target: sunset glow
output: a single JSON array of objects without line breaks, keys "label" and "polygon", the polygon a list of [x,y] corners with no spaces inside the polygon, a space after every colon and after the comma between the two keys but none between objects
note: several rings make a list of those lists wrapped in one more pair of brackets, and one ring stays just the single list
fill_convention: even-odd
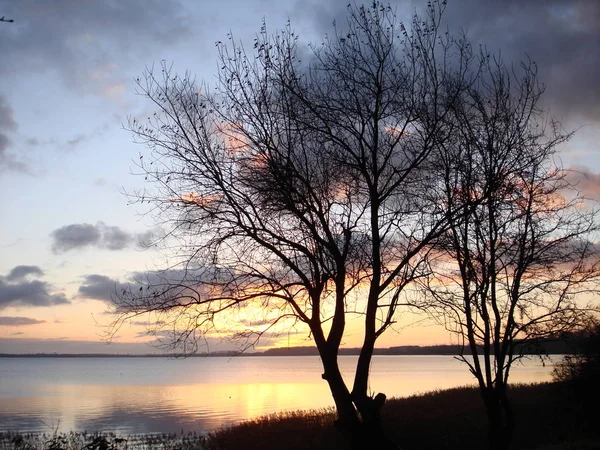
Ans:
[{"label": "sunset glow", "polygon": [[[143,317],[123,325],[112,339],[113,346],[104,344],[113,295],[148,272],[171,266],[178,243],[169,240],[170,249],[140,245],[144,242],[158,242],[160,220],[147,203],[131,205],[127,194],[144,191],[145,179],[133,175],[140,160],[140,148],[122,128],[128,116],[146,120],[155,110],[135,93],[135,79],[148,67],[164,59],[182,74],[186,71],[209,85],[198,85],[195,94],[212,93],[216,56],[214,41],[225,40],[229,31],[249,46],[264,17],[272,30],[282,27],[289,17],[300,37],[303,52],[308,41],[318,42],[329,29],[330,21],[347,13],[344,5],[310,3],[301,8],[291,1],[274,6],[259,2],[198,5],[187,1],[164,4],[153,12],[138,2],[130,2],[118,9],[102,2],[77,6],[61,1],[51,7],[35,2],[2,2],[0,14],[15,19],[14,23],[0,23],[0,41],[3,51],[0,98],[0,254],[0,352],[152,352],[156,350],[145,344],[154,340]],[[597,82],[592,76],[598,63],[593,51],[573,51],[573,44],[596,42],[597,27],[591,25],[577,7],[558,6],[541,11],[525,8],[521,18],[499,9],[482,15],[468,6],[452,5],[449,26],[465,28],[476,44],[483,42],[491,49],[501,48],[504,59],[522,60],[524,53],[536,60],[547,88],[545,102],[566,129],[579,129],[573,138],[560,149],[567,179],[592,199],[600,199],[600,163],[595,147],[600,140],[600,129],[596,103]],[[402,308],[392,329],[380,338],[377,346],[447,344],[454,339],[442,326]],[[211,351],[233,348],[229,338],[242,331],[265,332],[265,311],[251,307],[220,319],[214,331],[206,335]],[[284,320],[269,331],[256,349],[312,344],[305,325]],[[362,315],[351,314],[342,345],[349,347],[361,346]],[[191,191],[172,201],[207,206],[219,203],[220,194]],[[248,146],[236,130],[222,129],[230,151],[244,153]],[[532,23],[549,13],[555,26],[551,36]],[[514,24],[510,40],[504,30],[493,17],[510,17]],[[410,19],[412,9],[400,1],[397,5],[400,19]],[[390,136],[408,132],[395,125],[385,128]],[[351,299],[361,313],[361,288]],[[340,200],[348,195],[343,182],[338,187]],[[583,38],[571,41],[575,27]]]}]

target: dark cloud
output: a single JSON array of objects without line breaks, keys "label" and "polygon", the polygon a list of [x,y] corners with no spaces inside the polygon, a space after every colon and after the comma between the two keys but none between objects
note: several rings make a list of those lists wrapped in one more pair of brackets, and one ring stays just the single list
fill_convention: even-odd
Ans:
[{"label": "dark cloud", "polygon": [[81,3],[68,0],[58,0],[50,2],[40,2],[36,0],[23,0],[16,2],[3,2],[3,13],[15,19],[9,30],[4,28],[0,43],[0,53],[3,57],[0,73],[12,74],[19,70],[39,72],[50,69],[56,70],[70,87],[105,95],[119,94],[121,80],[130,78],[119,69],[131,58],[150,53],[159,44],[171,44],[189,36],[191,21],[183,5],[176,1],[144,0],[86,2]]},{"label": "dark cloud", "polygon": [[40,276],[44,273],[41,269],[35,266],[17,266],[11,270],[7,276],[0,276],[0,309],[12,306],[16,307],[20,306],[31,307],[46,307],[69,303],[66,297],[63,293],[56,293],[52,285],[44,281],[33,279],[28,279],[31,275]]},{"label": "dark cloud", "polygon": [[97,274],[90,274],[85,276],[83,282],[80,286],[78,292],[79,297],[104,301],[111,302],[116,294],[120,295],[123,291],[137,293],[141,289],[145,289],[149,286],[158,291],[163,287],[171,285],[177,285],[184,280],[189,283],[194,284],[201,284],[202,280],[214,279],[215,275],[215,271],[206,269],[197,271],[187,270],[171,269],[162,271],[136,272],[131,272],[124,282],[113,279],[105,275]]},{"label": "dark cloud", "polygon": [[40,320],[24,317],[0,317],[0,326],[22,326],[40,324],[45,322],[44,320]]},{"label": "dark cloud", "polygon": [[44,273],[40,267],[36,266],[21,265],[13,268],[6,277],[6,280],[11,281],[17,281],[23,279],[29,275],[42,276]]},{"label": "dark cloud", "polygon": [[103,237],[104,245],[107,249],[112,250],[120,250],[126,248],[129,244],[133,242],[135,237],[115,226],[105,226],[103,232]]},{"label": "dark cloud", "polygon": [[52,251],[57,254],[66,252],[70,250],[92,247],[111,250],[122,250],[132,246],[136,246],[144,248],[150,245],[156,238],[156,230],[151,230],[138,234],[129,233],[116,226],[109,226],[102,222],[98,222],[94,225],[86,223],[66,225],[51,232],[52,246]]},{"label": "dark cloud", "polygon": [[485,44],[492,53],[500,49],[506,62],[518,62],[528,55],[538,64],[540,80],[547,84],[545,101],[552,108],[551,112],[561,117],[574,116],[594,121],[600,121],[600,88],[598,84],[600,77],[600,2],[584,0],[517,0],[495,1],[468,0],[449,3],[447,18],[452,28],[465,27],[473,42]]},{"label": "dark cloud", "polygon": [[[484,45],[492,54],[501,51],[503,60],[510,65],[531,57],[539,66],[539,79],[547,85],[544,101],[551,114],[563,120],[582,120],[600,123],[600,87],[598,83],[600,76],[600,2],[592,0],[456,0],[449,1],[443,19],[453,35],[465,29],[469,38],[475,46]],[[317,33],[321,36],[331,32],[332,19],[343,27],[347,13],[347,2],[314,0],[310,5],[298,1],[297,14],[303,16],[311,15]],[[409,22],[415,9],[422,16],[427,2],[410,0],[391,0],[392,7],[396,8],[399,19]]]},{"label": "dark cloud", "polygon": [[121,283],[108,277],[108,276],[96,274],[91,274],[84,277],[84,281],[80,286],[78,292],[80,297],[110,302],[115,294],[130,287],[130,284],[126,283]]},{"label": "dark cloud", "polygon": [[97,225],[82,223],[84,224],[73,224],[64,226],[51,232],[51,237],[53,241],[52,247],[53,253],[60,253],[68,251],[72,249],[98,245],[101,239],[101,233]]}]

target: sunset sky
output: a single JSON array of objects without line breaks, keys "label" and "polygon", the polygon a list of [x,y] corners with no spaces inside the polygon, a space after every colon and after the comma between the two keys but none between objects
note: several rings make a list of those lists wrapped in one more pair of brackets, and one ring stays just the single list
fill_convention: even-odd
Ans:
[{"label": "sunset sky", "polygon": [[[151,352],[152,348],[140,343],[150,341],[143,324],[133,323],[123,328],[109,347],[100,339],[110,318],[105,314],[113,289],[143,273],[163,266],[162,254],[141,245],[154,230],[154,223],[140,206],[130,206],[124,193],[143,186],[143,178],[131,175],[135,161],[144,149],[133,143],[131,134],[123,129],[128,117],[146,118],[153,113],[152,105],[137,93],[133,80],[146,68],[163,60],[212,84],[217,70],[215,41],[225,41],[229,31],[249,49],[263,18],[272,31],[284,26],[289,18],[304,45],[319,41],[331,28],[332,20],[343,21],[348,1],[328,0],[250,0],[194,1],[126,0],[121,1],[63,0],[0,0],[0,15],[15,23],[0,22],[0,353],[58,352],[63,353],[94,352],[116,353]],[[504,60],[516,63],[528,56],[538,63],[540,79],[548,85],[542,105],[569,130],[578,129],[575,138],[560,148],[563,166],[579,170],[579,188],[591,197],[600,198],[600,4],[595,0],[450,0],[445,18],[451,31],[466,29],[472,43],[486,45],[491,52],[500,50]],[[378,346],[452,343],[444,329],[426,323],[404,328],[417,318],[407,315],[396,329],[380,339]],[[426,1],[393,1],[399,17],[408,23],[415,10],[421,11]],[[268,341],[264,345],[310,345],[307,332]],[[360,333],[351,330],[344,344],[358,347]],[[214,338],[210,350],[227,349]]]}]

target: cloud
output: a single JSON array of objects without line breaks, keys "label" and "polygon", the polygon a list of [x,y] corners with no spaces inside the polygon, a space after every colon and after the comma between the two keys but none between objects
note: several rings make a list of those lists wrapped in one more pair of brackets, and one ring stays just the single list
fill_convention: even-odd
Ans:
[{"label": "cloud", "polygon": [[24,326],[45,323],[45,320],[39,320],[31,318],[23,317],[0,317],[0,326]]},{"label": "cloud", "polygon": [[[543,101],[551,108],[550,113],[561,118],[581,119],[600,122],[600,36],[600,2],[580,0],[463,0],[449,2],[443,18],[454,36],[462,29],[466,30],[469,38],[476,48],[481,44],[494,54],[500,51],[504,60],[509,66],[513,62],[518,69],[518,63],[530,56],[539,66],[539,79],[548,86]],[[341,25],[346,23],[348,2],[314,0],[308,5],[304,2],[297,2],[296,14],[306,20],[311,20],[319,36],[330,33],[333,19]],[[412,0],[392,0],[391,4],[397,11],[398,17],[408,24],[415,9],[423,17],[426,3]]]},{"label": "cloud", "polygon": [[600,67],[600,2],[576,0],[549,0],[542,2],[535,0],[510,0],[499,2],[492,0],[469,0],[461,2],[452,2],[448,7],[448,20],[453,28],[465,27],[474,41],[486,44],[491,53],[500,49],[507,63],[513,62],[517,64],[528,55],[539,65],[539,79],[547,84],[545,100],[552,105],[554,114],[558,113],[564,117],[575,115],[594,121],[600,121],[599,85]]},{"label": "cloud", "polygon": [[111,226],[107,225],[103,222],[99,221],[94,225],[86,223],[66,225],[51,232],[50,236],[52,240],[52,250],[55,254],[59,254],[72,250],[92,247],[114,251],[123,249],[134,246],[144,248],[150,245],[157,237],[157,230],[151,230],[141,233],[130,233],[123,230],[117,226]]},{"label": "cloud", "polygon": [[9,133],[16,131],[18,127],[17,123],[14,118],[14,111],[6,101],[4,97],[0,94],[0,171],[5,170],[24,172],[28,171],[26,164],[15,159],[14,155],[9,153],[9,149],[12,143],[9,137]]},{"label": "cloud", "polygon": [[64,226],[51,232],[51,237],[53,241],[52,250],[55,253],[62,253],[73,249],[96,245],[101,241],[101,233],[97,224],[95,225],[83,223],[84,224],[73,224]]},{"label": "cloud", "polygon": [[95,139],[101,138],[104,135],[109,131],[110,131],[110,127],[108,123],[99,126],[87,133],[78,133],[71,138],[66,140],[64,143],[59,143],[55,140],[49,140],[44,143],[48,144],[52,144],[57,145],[62,150],[66,152],[70,152],[75,150],[84,144]]},{"label": "cloud", "polygon": [[8,338],[0,338],[0,348],[4,353],[17,354],[54,353],[76,354],[97,353],[106,354],[110,353],[117,354],[128,354],[126,353],[138,354],[161,353],[160,351],[143,343],[136,343],[130,342],[126,343],[112,342],[110,345],[105,342],[99,341],[77,341],[60,339]]},{"label": "cloud", "polygon": [[52,285],[47,282],[36,279],[28,279],[31,277],[39,277],[43,275],[43,271],[38,266],[17,266],[11,270],[7,276],[0,276],[0,309],[11,306],[16,307],[22,306],[27,307],[46,307],[69,303],[64,293],[56,292]]},{"label": "cloud", "polygon": [[4,2],[2,13],[15,19],[9,32],[5,33],[0,41],[0,54],[11,63],[0,66],[0,74],[11,75],[17,69],[38,73],[49,69],[58,72],[68,86],[87,93],[110,96],[118,95],[123,91],[118,87],[124,79],[129,79],[122,66],[140,55],[149,54],[159,45],[172,44],[190,36],[193,24],[183,5],[179,1],[143,0],[131,0],[120,2],[74,2],[67,0],[58,0],[48,3],[35,0],[22,0],[18,2]]},{"label": "cloud", "polygon": [[125,248],[129,245],[134,241],[134,236],[133,236],[116,226],[105,226],[103,232],[103,237],[104,245],[107,249],[112,250],[120,250]]},{"label": "cloud", "polygon": [[78,290],[78,297],[105,301],[111,303],[116,293],[120,295],[123,291],[127,292],[136,293],[143,289],[147,289],[149,286],[158,291],[171,285],[178,286],[184,279],[189,284],[201,284],[202,279],[210,280],[214,278],[215,274],[214,270],[200,270],[196,271],[179,269],[171,269],[169,270],[143,272],[134,272],[130,273],[124,282],[109,277],[101,274],[89,274],[83,277],[83,281]]},{"label": "cloud", "polygon": [[589,199],[600,201],[600,174],[592,172],[588,168],[577,166],[573,166],[567,171],[566,176],[567,181],[572,185],[584,196]]},{"label": "cloud", "polygon": [[114,295],[119,292],[130,287],[130,283],[121,283],[104,275],[94,274],[84,276],[84,281],[79,287],[78,292],[80,297],[111,302]]},{"label": "cloud", "polygon": [[37,266],[20,265],[13,268],[5,278],[9,281],[17,281],[22,279],[30,275],[43,276],[44,272]]}]

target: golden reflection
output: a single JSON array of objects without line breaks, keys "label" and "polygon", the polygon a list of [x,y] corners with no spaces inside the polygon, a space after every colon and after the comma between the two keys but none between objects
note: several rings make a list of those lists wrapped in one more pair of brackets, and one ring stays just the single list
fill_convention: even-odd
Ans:
[{"label": "golden reflection", "polygon": [[[183,429],[204,432],[229,424],[271,413],[288,410],[311,409],[333,406],[333,401],[326,382],[320,378],[321,369],[318,357],[249,357],[230,360],[223,358],[193,358],[189,360],[167,361],[160,359],[149,359],[146,363],[150,365],[125,373],[130,361],[105,361],[119,366],[120,375],[108,377],[90,372],[92,384],[71,384],[70,379],[47,379],[46,384],[36,385],[34,389],[26,389],[27,395],[18,394],[25,386],[16,380],[8,382],[16,385],[0,388],[0,420],[19,416],[36,418],[38,431],[49,431],[44,427],[57,426],[60,431],[81,430],[115,431],[120,433],[161,432],[177,432]],[[406,396],[433,390],[474,384],[474,380],[463,364],[448,356],[378,356],[373,359],[371,389],[372,393],[383,392],[390,397]],[[541,365],[540,360],[527,360],[514,366],[511,379],[512,383],[550,381],[552,364]],[[340,357],[340,366],[347,382],[351,383],[356,357]],[[144,361],[131,360],[141,365]]]}]

